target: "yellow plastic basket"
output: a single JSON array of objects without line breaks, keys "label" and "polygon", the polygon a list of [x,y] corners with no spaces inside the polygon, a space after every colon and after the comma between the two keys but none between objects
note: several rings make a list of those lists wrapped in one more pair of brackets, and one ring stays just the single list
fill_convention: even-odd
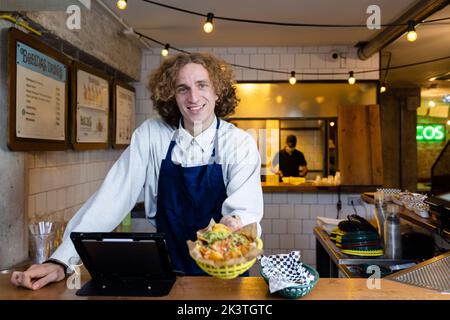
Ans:
[{"label": "yellow plastic basket", "polygon": [[[199,267],[205,272],[210,275],[218,278],[225,279],[233,279],[237,277],[247,271],[256,262],[256,258],[244,263],[226,266],[220,267],[216,267],[212,265],[204,263],[194,259]],[[263,243],[261,239],[257,238],[256,240],[257,248],[262,250],[263,246]]]}]

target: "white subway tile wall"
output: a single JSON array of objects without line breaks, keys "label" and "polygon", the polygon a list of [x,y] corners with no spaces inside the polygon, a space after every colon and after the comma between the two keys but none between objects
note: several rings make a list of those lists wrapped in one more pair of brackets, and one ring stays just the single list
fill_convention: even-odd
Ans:
[{"label": "white subway tile wall", "polygon": [[26,166],[28,173],[28,195],[27,208],[28,216],[31,221],[42,220],[49,220],[63,222],[67,222],[90,196],[97,190],[109,170],[123,150],[100,150],[79,152],[73,151],[29,152],[26,158],[27,163]]},{"label": "white subway tile wall", "polygon": [[[228,47],[208,48],[204,47],[196,48],[182,48],[189,52],[212,52],[227,61],[234,64],[275,70],[285,72],[285,74],[254,70],[234,66],[236,80],[253,81],[287,80],[292,69],[298,72],[313,73],[310,75],[296,75],[297,80],[343,80],[347,79],[349,70],[360,71],[379,68],[379,55],[375,54],[367,60],[362,61],[357,58],[357,49],[352,46],[323,46],[317,47],[310,46],[306,47]],[[137,98],[136,125],[140,124],[147,118],[157,116],[152,107],[147,88],[148,77],[152,70],[159,66],[163,58],[160,53],[160,47],[144,51],[142,66],[141,83],[135,83]],[[359,79],[379,79],[378,72],[358,74]],[[332,50],[340,51],[341,57],[336,61],[331,61],[328,57]],[[325,72],[343,73],[340,75],[319,75]],[[313,159],[312,165],[320,167],[321,161]]]},{"label": "white subway tile wall", "polygon": [[[296,250],[301,251],[304,262],[313,266],[316,266],[315,255],[315,238],[313,234],[313,230],[316,225],[316,218],[319,216],[324,216],[332,218],[337,218],[337,203],[339,195],[332,193],[315,192],[301,193],[276,193],[264,192],[264,216],[262,222],[262,237],[265,249],[264,252],[267,255],[271,254],[286,253]],[[373,211],[369,205],[352,207],[347,205],[343,200],[350,196],[359,198],[359,194],[340,194],[342,204],[342,208],[339,214],[339,218],[346,218],[348,214],[353,214],[356,212],[363,217],[371,219],[370,213]],[[251,274],[258,274],[257,266],[252,269]]]}]

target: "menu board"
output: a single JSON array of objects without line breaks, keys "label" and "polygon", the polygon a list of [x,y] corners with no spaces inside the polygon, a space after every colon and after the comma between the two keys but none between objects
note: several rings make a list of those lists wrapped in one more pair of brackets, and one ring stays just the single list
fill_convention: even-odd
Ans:
[{"label": "menu board", "polygon": [[113,146],[116,148],[125,147],[130,144],[132,135],[135,125],[135,89],[123,83],[116,82],[114,85],[114,137]]},{"label": "menu board", "polygon": [[74,77],[73,81],[75,85],[74,104],[75,108],[73,118],[74,118],[72,143],[75,149],[94,149],[107,148],[109,139],[109,121],[110,99],[110,81],[109,77],[96,70],[76,62],[74,69]]},{"label": "menu board", "polygon": [[68,98],[68,61],[65,57],[26,34],[12,28],[10,32],[9,72],[10,82],[10,132],[8,143],[11,150],[61,150],[67,148],[67,120]]}]

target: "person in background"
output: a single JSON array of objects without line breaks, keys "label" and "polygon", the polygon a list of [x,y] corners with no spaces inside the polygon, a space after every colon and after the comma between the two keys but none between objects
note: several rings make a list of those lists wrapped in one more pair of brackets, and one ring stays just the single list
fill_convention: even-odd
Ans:
[{"label": "person in background", "polygon": [[148,119],[134,131],[130,144],[110,170],[98,191],[89,198],[67,225],[62,243],[48,261],[38,265],[34,265],[24,272],[14,272],[10,280],[14,285],[36,290],[50,283],[64,279],[70,259],[78,256],[70,237],[70,232],[109,232],[115,229],[134,206],[143,188],[146,216],[156,226],[157,231],[165,233],[165,238],[173,268],[187,275],[198,275],[205,274],[190,256],[186,241],[196,239],[196,232],[208,225],[211,219],[226,225],[235,230],[247,224],[257,223],[258,235],[262,234],[260,223],[263,213],[263,198],[260,180],[261,160],[256,144],[251,135],[220,119],[233,113],[238,103],[232,69],[226,62],[212,55],[203,53],[177,54],[166,59],[151,76],[149,85],[153,104],[162,119]]},{"label": "person in background", "polygon": [[305,177],[308,171],[306,160],[302,152],[296,149],[297,139],[295,135],[288,135],[286,141],[285,147],[276,154],[272,162],[273,171],[279,176],[281,181],[282,177]]}]

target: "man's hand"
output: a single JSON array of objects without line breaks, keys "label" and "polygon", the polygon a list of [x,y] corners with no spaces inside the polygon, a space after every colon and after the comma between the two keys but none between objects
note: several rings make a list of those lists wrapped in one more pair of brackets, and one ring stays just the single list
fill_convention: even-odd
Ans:
[{"label": "man's hand", "polygon": [[243,225],[241,220],[239,216],[224,216],[220,221],[220,223],[225,225],[229,227],[233,231],[240,229]]},{"label": "man's hand", "polygon": [[40,289],[49,283],[63,280],[65,276],[64,268],[60,265],[53,263],[45,263],[43,264],[35,264],[30,267],[24,272],[14,271],[11,277],[11,283],[16,286],[20,287],[19,286],[34,290]]}]

